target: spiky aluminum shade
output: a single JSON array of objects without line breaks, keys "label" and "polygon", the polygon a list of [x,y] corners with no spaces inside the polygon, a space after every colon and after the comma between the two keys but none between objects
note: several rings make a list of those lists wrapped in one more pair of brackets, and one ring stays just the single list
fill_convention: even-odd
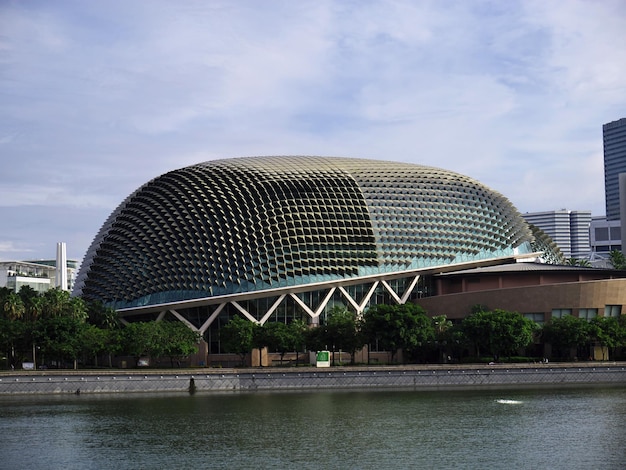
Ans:
[{"label": "spiky aluminum shade", "polygon": [[283,156],[279,157],[251,157],[210,161],[169,172],[150,181],[133,193],[112,213],[98,233],[87,253],[76,282],[75,293],[119,308],[146,305],[362,276],[509,255],[515,252],[529,252],[532,235],[518,212],[505,197],[468,177],[441,169],[405,163],[361,159]]}]

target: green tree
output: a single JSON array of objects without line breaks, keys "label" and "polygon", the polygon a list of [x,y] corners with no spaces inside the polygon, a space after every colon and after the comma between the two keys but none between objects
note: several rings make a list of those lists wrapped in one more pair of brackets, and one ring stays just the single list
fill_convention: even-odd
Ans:
[{"label": "green tree", "polygon": [[163,352],[165,356],[169,357],[171,366],[174,367],[174,362],[187,357],[198,352],[198,344],[201,339],[201,335],[197,332],[192,330],[184,324],[178,321],[163,321],[158,323],[160,327],[164,347]]},{"label": "green tree", "polygon": [[112,330],[113,329],[120,328],[121,324],[118,313],[115,309],[109,307],[105,307],[100,301],[91,301],[85,303],[86,310],[89,323],[97,326],[101,328]]},{"label": "green tree", "polygon": [[334,306],[328,314],[325,330],[328,344],[330,344],[332,349],[332,362],[335,363],[335,351],[340,350],[348,352],[351,358],[351,364],[354,364],[356,350],[364,346],[366,342],[365,336],[361,332],[361,325],[355,313],[342,306]]},{"label": "green tree", "polygon": [[42,312],[43,300],[39,293],[29,286],[25,285],[20,288],[19,295],[24,305],[24,320],[31,322],[35,322],[40,316]]},{"label": "green tree", "polygon": [[32,344],[31,339],[32,333],[32,329],[28,323],[21,321],[11,320],[4,317],[0,317],[0,351],[4,352],[7,358],[8,366],[15,368],[27,358],[26,353],[32,351]]},{"label": "green tree", "polygon": [[451,321],[447,319],[447,315],[440,315],[431,317],[434,333],[434,338],[438,355],[437,362],[445,361],[444,356],[444,349],[449,348],[452,341],[452,329],[453,325]]},{"label": "green tree", "polygon": [[220,329],[220,339],[225,351],[239,355],[241,359],[241,365],[245,365],[245,357],[251,351],[254,346],[256,324],[239,316],[235,316]]},{"label": "green tree", "polygon": [[571,257],[573,258],[568,258],[566,261],[566,265],[571,266],[588,267],[592,266],[588,260],[584,259],[575,258]]},{"label": "green tree", "polygon": [[97,368],[98,364],[98,356],[106,352],[108,348],[109,335],[108,331],[91,324],[86,324],[81,332],[80,343],[81,352],[88,358],[93,358],[93,363]]},{"label": "green tree", "polygon": [[619,270],[626,270],[626,258],[622,252],[618,250],[612,250],[609,255],[609,260],[614,269]]},{"label": "green tree", "polygon": [[544,325],[542,329],[542,336],[544,341],[552,345],[557,352],[558,356],[570,359],[572,358],[572,350],[579,347],[589,344],[591,331],[589,322],[583,319],[580,319],[571,315],[567,315],[561,318],[554,318]]},{"label": "green tree", "polygon": [[108,360],[108,366],[112,368],[112,359],[113,355],[122,352],[123,348],[123,326],[119,318],[117,311],[109,307],[105,307],[100,301],[92,301],[85,304],[89,323],[96,326],[104,331],[105,348],[103,353],[106,353]]},{"label": "green tree", "polygon": [[148,357],[153,360],[163,355],[165,346],[163,340],[162,330],[157,321],[149,321],[147,322],[134,322],[129,324],[124,328],[122,336],[122,349],[126,354],[134,357],[137,362],[142,357]]},{"label": "green tree", "polygon": [[434,330],[431,320],[427,317],[423,308],[413,303],[408,303],[401,305],[389,305],[379,304],[372,307],[366,311],[364,317],[363,330],[365,337],[370,344],[378,343],[379,347],[390,352],[392,363],[397,352],[401,348],[407,355],[415,354],[418,348],[434,338]]},{"label": "green tree", "polygon": [[307,329],[304,333],[304,339],[307,349],[314,351],[328,350],[328,339],[327,335],[326,326],[322,324],[312,328]]},{"label": "green tree", "polygon": [[294,343],[292,337],[292,333],[288,325],[282,322],[269,322],[257,328],[259,335],[256,337],[263,338],[254,345],[260,347],[267,347],[268,351],[280,353],[280,361],[281,367],[286,352],[293,350]]},{"label": "green tree", "polygon": [[499,309],[491,311],[477,310],[462,321],[462,329],[467,338],[475,345],[478,357],[483,352],[487,352],[497,360],[502,356],[511,356],[519,350],[528,346],[533,342],[536,330],[535,323],[516,312],[511,312]]},{"label": "green tree", "polygon": [[292,343],[292,347],[296,354],[296,366],[298,365],[299,357],[299,353],[304,349],[305,345],[305,336],[308,329],[307,324],[303,320],[297,319],[288,324],[291,333],[290,336]]},{"label": "green tree", "polygon": [[36,344],[41,350],[42,355],[47,358],[57,360],[60,365],[72,360],[74,368],[77,368],[77,359],[83,347],[81,340],[86,323],[82,320],[68,316],[56,316],[40,319],[35,325],[33,336],[33,344]]},{"label": "green tree", "polygon": [[3,312],[4,317],[10,320],[19,320],[23,319],[25,311],[24,303],[22,299],[18,294],[13,292],[10,292],[4,297],[2,306]]},{"label": "green tree", "polygon": [[611,351],[618,347],[626,345],[626,330],[617,317],[594,317],[589,323],[589,334],[591,338],[601,345],[603,360],[609,360],[609,351]]},{"label": "green tree", "polygon": [[64,316],[74,318],[80,321],[85,321],[88,317],[87,307],[85,301],[79,297],[71,297],[69,292],[56,288],[47,290],[43,295],[43,299],[41,307],[42,315],[46,317],[57,317]]}]

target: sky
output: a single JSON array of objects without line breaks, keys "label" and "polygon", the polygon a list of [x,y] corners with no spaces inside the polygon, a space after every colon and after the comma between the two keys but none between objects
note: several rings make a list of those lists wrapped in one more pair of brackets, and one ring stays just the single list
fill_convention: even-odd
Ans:
[{"label": "sky", "polygon": [[55,259],[56,242],[66,242],[69,259],[81,260],[104,221],[124,199],[143,184],[168,171],[213,159],[262,155],[313,155],[367,158],[408,162],[438,167],[464,174],[507,196],[521,213],[560,209],[591,210],[594,216],[605,215],[602,124],[626,117],[626,0],[555,1],[393,0],[248,0],[0,0],[0,260]]}]

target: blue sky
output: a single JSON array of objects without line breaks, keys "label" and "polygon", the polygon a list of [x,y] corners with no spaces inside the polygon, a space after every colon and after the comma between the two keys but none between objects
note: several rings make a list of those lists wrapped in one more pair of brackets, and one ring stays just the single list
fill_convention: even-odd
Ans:
[{"label": "blue sky", "polygon": [[169,170],[217,158],[260,155],[317,155],[359,157],[411,162],[444,168],[470,176],[507,196],[521,212],[566,208],[604,215],[602,124],[626,116],[626,4],[623,0],[563,1],[414,1],[311,1],[29,0],[0,0],[0,260],[53,258],[57,241],[66,241],[70,258],[81,259],[105,219],[126,196],[149,180]]}]

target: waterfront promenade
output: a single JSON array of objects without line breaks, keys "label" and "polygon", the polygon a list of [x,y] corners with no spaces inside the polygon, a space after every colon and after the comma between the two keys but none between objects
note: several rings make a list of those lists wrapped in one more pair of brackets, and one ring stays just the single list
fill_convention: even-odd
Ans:
[{"label": "waterfront promenade", "polygon": [[585,385],[626,385],[626,362],[575,362],[542,364],[444,365],[370,366],[318,368],[313,367],[217,369],[212,368],[180,369],[59,370],[55,371],[0,371],[0,395],[33,394],[62,394],[140,392],[240,392],[327,389],[386,389],[440,390]]}]

